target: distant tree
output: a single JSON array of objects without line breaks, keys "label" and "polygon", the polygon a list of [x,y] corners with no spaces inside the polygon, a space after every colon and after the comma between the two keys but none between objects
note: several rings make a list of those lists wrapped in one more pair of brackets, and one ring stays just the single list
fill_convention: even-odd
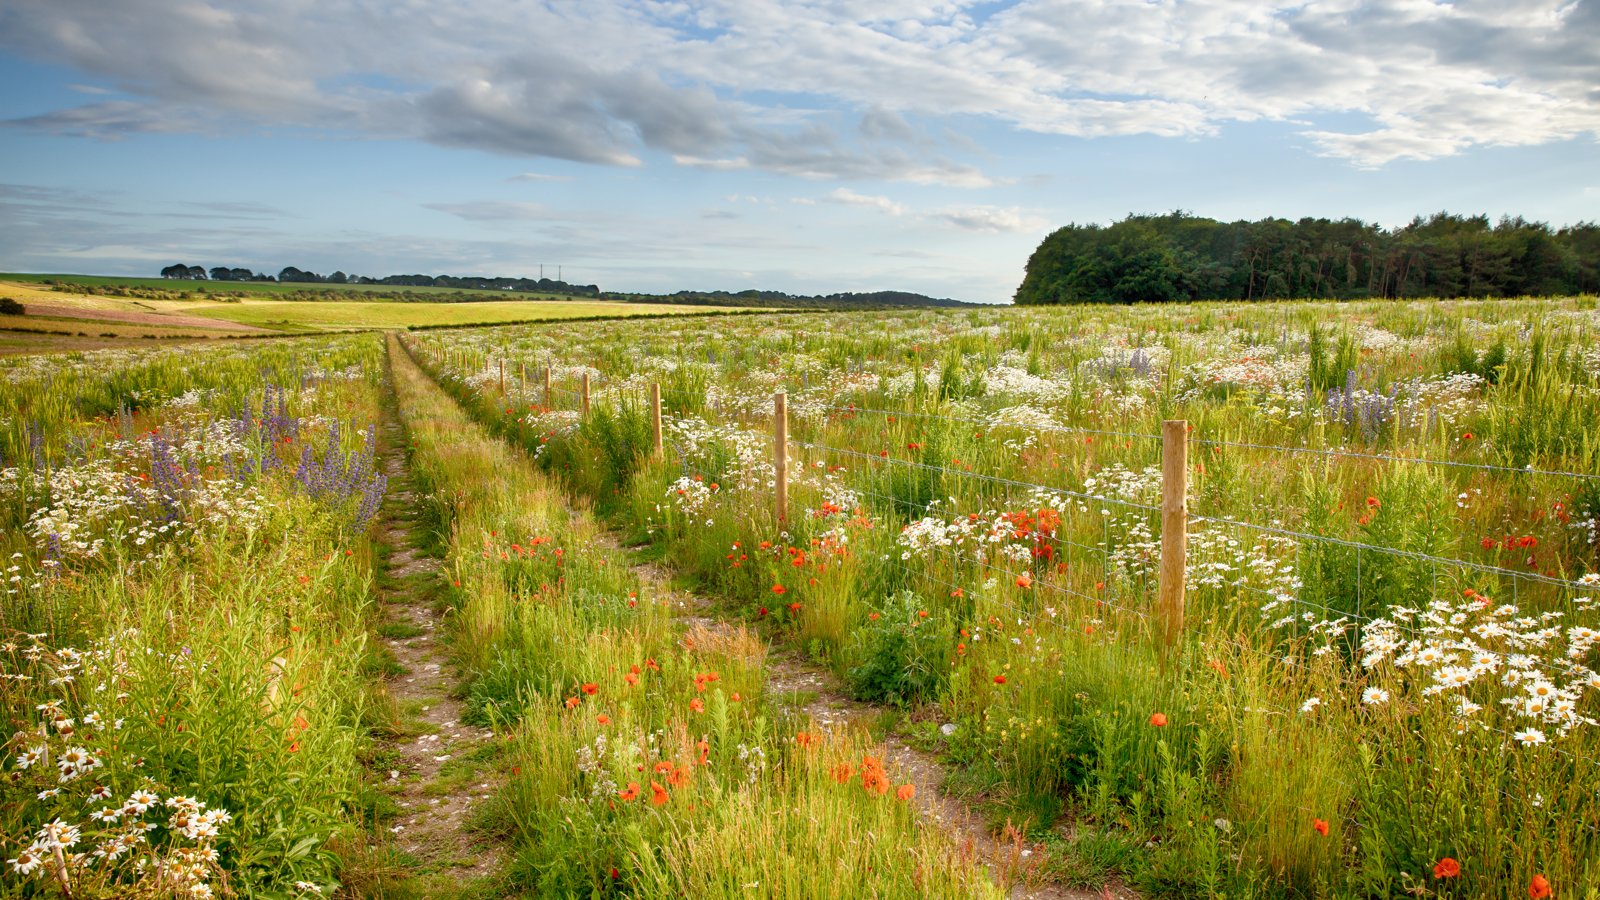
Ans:
[{"label": "distant tree", "polygon": [[189,277],[190,267],[183,264],[176,264],[161,269],[161,277],[169,279],[185,279]]},{"label": "distant tree", "polygon": [[328,277],[327,282],[329,283],[342,284],[346,283],[347,277],[342,271],[336,271]]},{"label": "distant tree", "polygon": [[229,270],[230,280],[239,281],[246,281],[257,280],[259,276],[256,276],[250,269],[244,268],[234,268]]},{"label": "distant tree", "polygon": [[281,270],[277,278],[278,282],[295,283],[317,283],[325,281],[323,277],[311,271],[303,271],[291,266]]},{"label": "distant tree", "polygon": [[188,269],[188,278],[192,280],[207,280],[207,274],[205,269],[200,266],[193,266]]},{"label": "distant tree", "polygon": [[0,297],[0,314],[23,316],[26,312],[25,306],[13,298],[9,297]]},{"label": "distant tree", "polygon": [[232,270],[226,267],[213,267],[209,272],[211,281],[230,281],[235,280],[232,276]]}]

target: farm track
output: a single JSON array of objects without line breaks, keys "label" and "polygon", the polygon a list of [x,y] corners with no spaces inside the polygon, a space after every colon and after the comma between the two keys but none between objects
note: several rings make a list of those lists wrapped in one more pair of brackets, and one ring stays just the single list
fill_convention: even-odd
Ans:
[{"label": "farm track", "polygon": [[414,879],[447,878],[456,884],[439,891],[420,884],[421,896],[479,896],[469,888],[472,882],[494,880],[503,855],[485,839],[472,835],[467,825],[475,807],[492,797],[502,780],[493,767],[493,731],[460,723],[462,704],[452,696],[462,679],[450,667],[443,623],[431,599],[430,584],[439,578],[444,561],[427,551],[432,541],[420,521],[415,488],[406,462],[404,423],[391,393],[392,406],[386,409],[380,464],[390,483],[381,526],[388,551],[379,593],[385,617],[379,633],[404,672],[385,679],[383,688],[399,722],[394,737],[382,743],[391,760],[388,770],[377,774],[401,812],[390,827],[390,844],[415,866]]}]

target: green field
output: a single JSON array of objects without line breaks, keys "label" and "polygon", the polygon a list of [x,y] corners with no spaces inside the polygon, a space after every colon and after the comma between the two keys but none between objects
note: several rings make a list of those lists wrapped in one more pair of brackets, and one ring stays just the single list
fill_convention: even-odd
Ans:
[{"label": "green field", "polygon": [[[233,324],[288,333],[519,323],[590,318],[706,314],[705,306],[642,304],[555,295],[504,292],[503,296],[481,291],[473,296],[493,299],[462,301],[457,292],[432,288],[384,288],[407,293],[405,299],[374,295],[374,285],[334,294],[342,299],[280,298],[285,291],[328,286],[218,283],[217,290],[202,292],[204,283],[155,279],[121,280],[88,276],[0,275],[0,295],[30,305],[30,315],[10,324],[30,330],[67,330],[99,334],[105,325],[120,322],[109,337],[171,336],[165,329],[230,328]],[[84,294],[42,282],[67,280],[85,286]],[[105,314],[74,319],[51,307]],[[718,306],[713,313],[739,312],[742,308]],[[214,327],[196,320],[215,320]]]},{"label": "green field", "polygon": [[340,330],[519,322],[546,319],[566,319],[609,316],[630,317],[706,312],[704,307],[629,304],[605,301],[527,300],[463,303],[417,303],[385,301],[360,302],[250,301],[182,309],[187,314],[282,330]]}]

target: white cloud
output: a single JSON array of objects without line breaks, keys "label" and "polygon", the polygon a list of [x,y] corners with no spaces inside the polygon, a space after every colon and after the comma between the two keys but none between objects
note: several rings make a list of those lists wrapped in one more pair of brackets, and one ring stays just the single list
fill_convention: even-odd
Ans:
[{"label": "white cloud", "polygon": [[[1600,4],[1593,0],[1204,0],[1026,0],[980,20],[961,2],[806,3],[795,0],[650,5],[611,0],[480,0],[468,6],[439,0],[414,0],[378,16],[361,0],[329,0],[310,5],[278,0],[0,0],[0,48],[106,79],[135,101],[96,103],[11,122],[38,131],[111,139],[135,133],[208,132],[245,125],[294,126],[619,166],[639,165],[646,150],[668,154],[680,165],[716,170],[755,168],[790,176],[981,187],[995,182],[973,166],[933,157],[919,118],[972,115],[1037,132],[1085,136],[1145,134],[1179,137],[1209,136],[1229,122],[1306,120],[1325,113],[1364,117],[1374,124],[1342,131],[1307,126],[1311,151],[1376,166],[1397,158],[1435,158],[1478,145],[1541,143],[1600,131]],[[773,94],[803,98],[804,109],[749,99]],[[948,145],[972,154],[975,145],[944,134]]]},{"label": "white cloud", "polygon": [[523,173],[504,180],[502,183],[556,182],[568,182],[576,180],[571,176],[559,176],[537,173]]},{"label": "white cloud", "polygon": [[902,216],[907,208],[885,196],[872,196],[859,194],[846,188],[841,187],[819,198],[826,202],[855,207],[875,210],[891,216]]},{"label": "white cloud", "polygon": [[1025,214],[1017,207],[1003,208],[991,206],[945,208],[927,213],[922,217],[962,230],[980,233],[1019,232],[1035,232],[1045,230],[1049,224],[1048,220],[1034,215]]}]

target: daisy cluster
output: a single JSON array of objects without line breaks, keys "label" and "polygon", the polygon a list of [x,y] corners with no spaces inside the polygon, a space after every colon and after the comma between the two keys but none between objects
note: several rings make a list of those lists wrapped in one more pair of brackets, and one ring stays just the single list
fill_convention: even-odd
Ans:
[{"label": "daisy cluster", "polygon": [[13,875],[28,877],[52,877],[64,884],[113,883],[131,892],[158,891],[166,895],[205,900],[216,895],[209,881],[221,873],[216,843],[233,817],[227,809],[211,807],[194,797],[171,795],[164,799],[152,789],[140,788],[119,801],[110,789],[99,785],[89,792],[83,821],[71,822],[59,817],[39,828],[31,841],[7,861]]},{"label": "daisy cluster", "polygon": [[[197,798],[174,795],[162,800],[150,784],[120,800],[96,778],[124,721],[75,700],[80,676],[87,675],[97,695],[135,675],[125,660],[125,645],[136,644],[136,631],[95,642],[87,652],[68,647],[48,648],[43,634],[24,634],[25,646],[10,641],[0,646],[1,658],[11,660],[0,677],[20,685],[35,684],[62,696],[35,705],[39,728],[12,736],[9,780],[14,784],[35,783],[37,802],[62,810],[62,804],[84,803],[81,814],[54,817],[8,862],[14,875],[50,876],[66,883],[112,879],[150,887],[159,885],[185,897],[211,897],[209,881],[218,870],[214,845],[233,816],[223,808],[209,809]],[[150,814],[164,806],[169,811],[163,823]],[[171,664],[182,667],[188,663],[175,655]],[[142,760],[127,761],[130,768],[142,768]]]},{"label": "daisy cluster", "polygon": [[[1466,720],[1485,710],[1478,701],[1500,705],[1509,727],[1522,726],[1515,737],[1526,745],[1546,742],[1545,726],[1562,736],[1576,728],[1600,724],[1579,711],[1578,704],[1586,692],[1600,690],[1600,676],[1585,663],[1600,638],[1600,631],[1588,625],[1562,623],[1566,614],[1555,610],[1536,615],[1524,614],[1516,604],[1497,603],[1489,597],[1468,588],[1460,600],[1435,600],[1420,608],[1393,608],[1389,616],[1369,622],[1361,630],[1360,665],[1369,672],[1389,668],[1401,682],[1417,687],[1423,697],[1445,697],[1453,701],[1456,714]],[[1338,620],[1323,631],[1332,640],[1353,624]],[[1594,597],[1584,597],[1575,605],[1579,612],[1592,611]],[[1495,723],[1481,717],[1474,720],[1483,727],[1493,727]],[[1373,704],[1370,693],[1362,699]]]}]

